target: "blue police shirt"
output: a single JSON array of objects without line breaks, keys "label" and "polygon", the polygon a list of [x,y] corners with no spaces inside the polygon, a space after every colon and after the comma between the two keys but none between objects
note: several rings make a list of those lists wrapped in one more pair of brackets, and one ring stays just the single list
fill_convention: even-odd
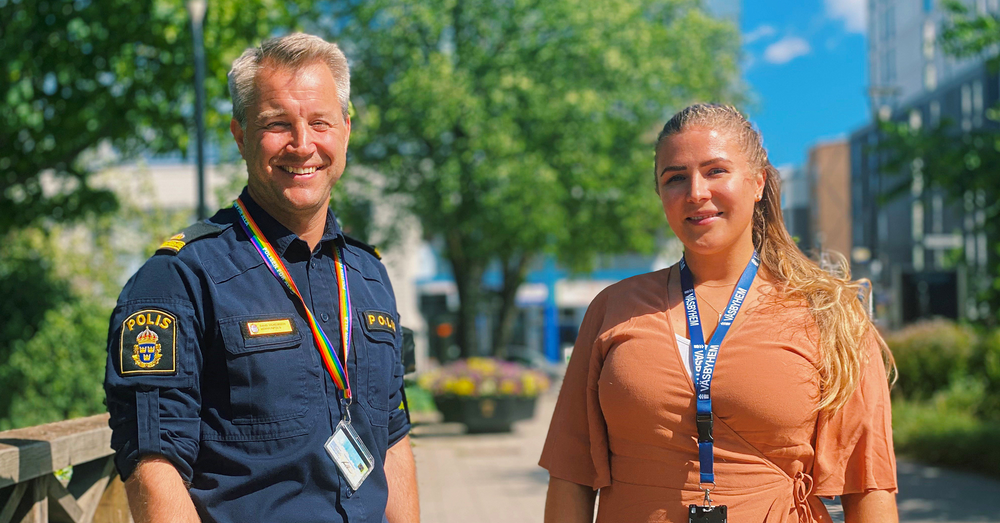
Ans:
[{"label": "blue police shirt", "polygon": [[303,310],[265,265],[240,224],[235,209],[223,209],[202,225],[212,232],[181,247],[176,253],[157,251],[125,285],[111,319],[105,386],[118,472],[127,479],[142,455],[159,454],[171,460],[190,487],[190,494],[203,521],[240,522],[266,520],[288,522],[382,522],[387,499],[387,483],[383,468],[387,449],[407,435],[409,425],[402,404],[401,334],[394,295],[385,268],[367,247],[344,236],[329,210],[324,234],[315,251],[256,204],[244,188],[242,198],[254,220],[285,263],[306,303],[333,344],[340,350],[338,289],[332,254],[334,246],[342,246],[351,296],[352,342],[347,368],[355,399],[349,409],[353,425],[377,464],[357,492],[352,492],[323,447],[342,417],[339,393],[322,364]]}]

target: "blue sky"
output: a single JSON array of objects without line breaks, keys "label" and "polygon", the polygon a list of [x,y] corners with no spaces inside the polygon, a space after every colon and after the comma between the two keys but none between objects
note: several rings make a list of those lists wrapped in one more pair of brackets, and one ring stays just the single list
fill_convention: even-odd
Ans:
[{"label": "blue sky", "polygon": [[743,0],[741,30],[743,37],[743,75],[754,99],[746,108],[751,119],[760,129],[773,164],[802,166],[806,160],[808,148],[816,142],[847,135],[868,121],[869,108],[866,95],[867,77],[866,0]]}]

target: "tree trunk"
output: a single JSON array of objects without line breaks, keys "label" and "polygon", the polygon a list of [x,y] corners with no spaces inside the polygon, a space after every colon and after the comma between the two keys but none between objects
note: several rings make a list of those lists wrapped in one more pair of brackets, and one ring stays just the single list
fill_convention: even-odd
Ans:
[{"label": "tree trunk", "polygon": [[499,293],[498,317],[494,327],[492,353],[499,358],[506,358],[508,354],[508,347],[510,343],[517,311],[516,302],[516,292],[525,279],[528,265],[531,258],[530,255],[521,254],[508,256],[501,259],[501,268],[503,272],[502,286]]},{"label": "tree trunk", "polygon": [[461,351],[461,357],[466,358],[478,354],[478,334],[476,326],[476,320],[482,300],[482,280],[484,269],[481,264],[465,256],[465,252],[462,247],[463,241],[459,233],[451,233],[446,235],[448,255],[455,281],[459,298],[459,307],[456,325],[456,339]]}]

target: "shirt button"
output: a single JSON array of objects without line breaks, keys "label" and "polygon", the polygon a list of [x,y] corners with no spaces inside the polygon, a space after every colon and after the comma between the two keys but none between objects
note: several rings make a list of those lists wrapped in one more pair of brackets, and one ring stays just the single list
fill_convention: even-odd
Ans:
[{"label": "shirt button", "polygon": [[321,313],[320,317],[323,322],[327,322],[329,319],[329,315],[326,313]]},{"label": "shirt button", "polygon": [[312,269],[316,269],[317,265],[316,260],[311,260],[310,263],[310,268]]}]

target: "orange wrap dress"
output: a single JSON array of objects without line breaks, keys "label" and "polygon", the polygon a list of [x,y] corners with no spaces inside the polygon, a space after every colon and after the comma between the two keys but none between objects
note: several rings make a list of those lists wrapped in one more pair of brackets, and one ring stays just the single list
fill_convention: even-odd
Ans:
[{"label": "orange wrap dress", "polygon": [[[727,504],[731,523],[806,523],[831,521],[819,497],[879,490],[896,491],[896,466],[892,443],[890,401],[885,372],[874,329],[864,341],[871,353],[859,385],[845,406],[833,414],[816,410],[821,393],[816,325],[804,302],[779,302],[765,294],[751,293],[721,346],[712,383],[716,488],[711,495],[715,504]],[[694,386],[678,351],[675,333],[667,314],[668,269],[623,280],[601,292],[589,308],[580,329],[539,463],[554,477],[599,489],[598,523],[687,522],[687,505],[704,501],[699,478]]]}]

